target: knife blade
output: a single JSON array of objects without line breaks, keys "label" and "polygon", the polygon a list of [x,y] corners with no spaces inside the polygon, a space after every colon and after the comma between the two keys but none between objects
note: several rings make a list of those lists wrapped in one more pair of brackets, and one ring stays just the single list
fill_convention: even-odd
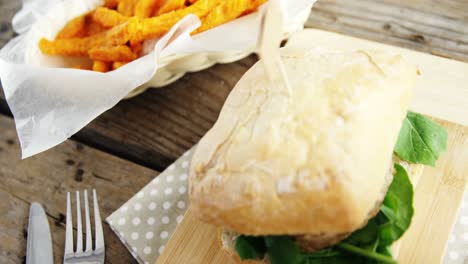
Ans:
[{"label": "knife blade", "polygon": [[52,243],[49,225],[45,212],[42,206],[38,203],[32,203],[30,208],[28,228],[27,247],[26,264],[53,264],[53,254]]}]

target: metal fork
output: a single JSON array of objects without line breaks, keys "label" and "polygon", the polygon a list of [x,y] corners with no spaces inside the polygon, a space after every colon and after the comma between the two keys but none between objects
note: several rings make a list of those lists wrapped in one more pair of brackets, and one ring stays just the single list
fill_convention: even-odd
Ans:
[{"label": "metal fork", "polygon": [[105,250],[102,226],[96,192],[93,188],[93,197],[94,217],[95,227],[94,225],[95,237],[95,245],[94,250],[92,244],[92,237],[88,199],[88,194],[86,190],[84,191],[85,217],[86,239],[84,251],[83,248],[83,236],[80,201],[80,192],[76,191],[77,227],[76,250],[74,251],[72,215],[70,192],[67,193],[67,206],[66,229],[65,245],[64,260],[64,264],[104,264]]}]

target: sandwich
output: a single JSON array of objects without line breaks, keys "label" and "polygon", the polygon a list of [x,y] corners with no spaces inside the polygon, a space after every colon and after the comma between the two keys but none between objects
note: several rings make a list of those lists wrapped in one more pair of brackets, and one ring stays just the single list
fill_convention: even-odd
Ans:
[{"label": "sandwich", "polygon": [[346,263],[395,263],[395,244],[409,227],[414,213],[413,202],[414,187],[423,165],[435,165],[440,153],[446,149],[447,133],[443,127],[420,114],[408,111],[411,94],[420,71],[398,55],[377,51],[359,51],[301,50],[283,50],[282,58],[291,88],[289,93],[279,80],[269,80],[261,63],[254,65],[242,78],[231,92],[213,128],[202,138],[195,151],[190,168],[189,191],[192,211],[200,220],[219,227],[221,244],[237,262],[284,264]]}]

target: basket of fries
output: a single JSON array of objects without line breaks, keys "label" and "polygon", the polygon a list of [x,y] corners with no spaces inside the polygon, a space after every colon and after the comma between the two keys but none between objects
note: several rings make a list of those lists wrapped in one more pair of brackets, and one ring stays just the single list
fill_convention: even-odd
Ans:
[{"label": "basket of fries", "polygon": [[[202,25],[190,34],[194,36],[248,15],[258,10],[268,0],[105,0],[104,2],[98,1],[90,1],[85,11],[70,19],[65,19],[65,24],[53,35],[45,36],[40,39],[38,47],[43,54],[49,56],[59,56],[69,61],[69,65],[51,65],[61,67],[68,67],[80,70],[88,70],[105,73],[119,68],[147,54],[153,50],[155,42],[168,32],[178,22],[187,15],[191,14],[200,18]],[[147,82],[131,91],[125,98],[133,97],[151,87],[163,87],[182,77],[186,73],[205,69],[217,63],[228,63],[241,59],[254,51],[252,47],[237,50],[225,50],[217,52],[198,52],[190,54],[173,54],[160,59],[158,68],[153,77]],[[302,29],[303,25],[309,14],[310,7],[298,13],[285,29],[285,38],[289,33]],[[67,5],[72,5],[74,1],[68,1]],[[74,59],[78,57],[83,59],[79,61]]]},{"label": "basket of fries", "polygon": [[[23,0],[23,7],[13,19],[13,28],[19,35],[0,50],[0,75],[7,101],[14,116],[22,149],[23,157],[28,157],[61,143],[99,115],[112,107],[121,100],[141,93],[150,87],[162,87],[178,79],[188,72],[203,70],[217,63],[228,63],[241,59],[254,51],[260,34],[261,12],[268,4],[268,0],[33,0]],[[284,17],[283,28],[279,28],[285,36],[302,29],[315,0],[282,0],[281,4]]]}]

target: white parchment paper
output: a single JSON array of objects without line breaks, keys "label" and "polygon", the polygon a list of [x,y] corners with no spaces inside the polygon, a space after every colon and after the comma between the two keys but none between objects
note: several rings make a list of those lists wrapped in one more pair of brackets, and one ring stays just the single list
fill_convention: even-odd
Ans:
[{"label": "white parchment paper", "polygon": [[[23,0],[23,7],[13,19],[13,28],[19,35],[2,48],[0,52],[0,75],[6,98],[15,119],[17,131],[21,145],[23,158],[34,155],[59,144],[77,132],[95,118],[115,105],[134,89],[150,80],[158,69],[158,61],[173,54],[190,54],[200,52],[238,51],[247,50],[257,45],[260,25],[259,13],[254,13],[194,36],[189,36],[191,32],[200,26],[200,21],[195,15],[189,15],[176,24],[167,34],[158,40],[154,46],[154,50],[145,56],[109,73],[103,73],[65,68],[74,65],[74,59],[56,56],[52,57],[43,55],[37,45],[42,36],[53,40],[55,35],[68,21],[77,16],[90,11],[103,4],[103,0]],[[293,23],[298,14],[311,7],[315,0],[299,0],[291,1],[283,0],[282,6],[285,19],[283,31]]]}]

